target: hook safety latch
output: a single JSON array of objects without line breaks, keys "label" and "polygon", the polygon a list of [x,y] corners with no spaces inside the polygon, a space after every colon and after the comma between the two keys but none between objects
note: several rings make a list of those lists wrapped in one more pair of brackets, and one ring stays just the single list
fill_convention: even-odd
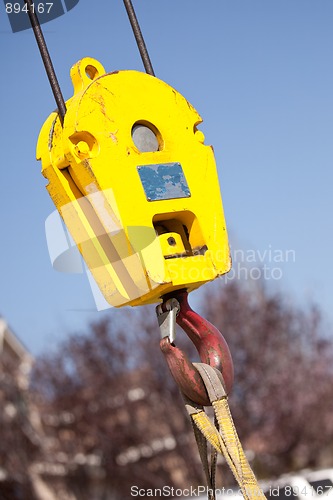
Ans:
[{"label": "hook safety latch", "polygon": [[180,310],[180,305],[177,299],[173,298],[167,300],[158,306],[157,305],[156,311],[162,339],[166,337],[168,338],[171,344],[173,344],[176,338],[176,318]]},{"label": "hook safety latch", "polygon": [[163,302],[156,309],[159,323],[161,328],[162,338],[160,342],[160,347],[165,357],[171,372],[182,393],[195,403],[204,406],[210,406],[208,394],[198,371],[183,351],[174,344],[176,323],[183,329],[195,346],[199,354],[201,362],[209,365],[218,370],[222,375],[227,395],[231,391],[234,375],[232,358],[227,343],[219,330],[207,320],[191,309],[188,303],[188,295],[187,291],[181,291],[174,297]]}]

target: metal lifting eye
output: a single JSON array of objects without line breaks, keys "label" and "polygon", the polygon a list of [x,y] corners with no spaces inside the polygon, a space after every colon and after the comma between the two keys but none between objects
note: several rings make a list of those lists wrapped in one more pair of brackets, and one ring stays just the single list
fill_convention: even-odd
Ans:
[{"label": "metal lifting eye", "polygon": [[146,152],[155,152],[159,150],[159,143],[156,135],[154,131],[147,126],[142,124],[135,124],[132,129],[132,139],[135,145],[139,151],[143,153]]}]

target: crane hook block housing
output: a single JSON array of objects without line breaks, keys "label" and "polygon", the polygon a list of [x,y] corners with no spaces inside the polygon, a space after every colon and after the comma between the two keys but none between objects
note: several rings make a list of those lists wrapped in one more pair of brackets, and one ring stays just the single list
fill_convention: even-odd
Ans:
[{"label": "crane hook block housing", "polygon": [[57,111],[51,114],[42,127],[37,146],[37,158],[42,161],[42,172],[48,181],[47,189],[102,293],[110,305],[117,307],[128,305],[136,306],[160,301],[162,296],[179,289],[190,291],[230,270],[231,264],[227,234],[215,162],[212,147],[204,144],[204,134],[196,128],[203,120],[182,95],[164,82],[152,76],[136,71],[120,71],[107,73],[99,62],[91,58],[84,58],[70,69],[75,94],[66,103],[67,109],[62,127]]}]

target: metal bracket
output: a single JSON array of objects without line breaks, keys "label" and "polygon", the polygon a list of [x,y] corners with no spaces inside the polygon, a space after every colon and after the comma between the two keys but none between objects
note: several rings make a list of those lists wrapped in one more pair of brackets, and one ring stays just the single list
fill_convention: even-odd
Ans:
[{"label": "metal bracket", "polygon": [[168,337],[171,344],[175,341],[176,337],[176,317],[180,310],[180,305],[177,299],[173,298],[168,300],[164,303],[157,306],[156,311],[159,325],[161,333],[161,338]]}]

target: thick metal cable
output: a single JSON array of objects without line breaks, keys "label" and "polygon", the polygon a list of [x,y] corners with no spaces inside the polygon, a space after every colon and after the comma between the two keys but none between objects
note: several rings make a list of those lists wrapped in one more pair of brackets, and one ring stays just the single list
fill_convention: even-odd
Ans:
[{"label": "thick metal cable", "polygon": [[131,0],[123,0],[133,32],[141,57],[146,73],[155,76],[155,74],[152,65],[139,24],[135,12],[133,5]]},{"label": "thick metal cable", "polygon": [[28,7],[28,13],[31,25],[34,32],[36,41],[38,45],[39,49],[44,65],[50,84],[58,109],[61,124],[63,124],[64,118],[66,111],[66,105],[58,82],[52,62],[40,25],[37,15],[34,11],[33,6],[31,0],[23,0]]}]

